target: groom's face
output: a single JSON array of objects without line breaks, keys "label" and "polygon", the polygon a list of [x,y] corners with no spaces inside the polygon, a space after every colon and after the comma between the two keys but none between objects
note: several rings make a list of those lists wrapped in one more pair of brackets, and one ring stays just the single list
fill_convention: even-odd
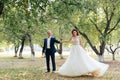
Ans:
[{"label": "groom's face", "polygon": [[47,32],[48,37],[50,37],[51,36],[51,32]]}]

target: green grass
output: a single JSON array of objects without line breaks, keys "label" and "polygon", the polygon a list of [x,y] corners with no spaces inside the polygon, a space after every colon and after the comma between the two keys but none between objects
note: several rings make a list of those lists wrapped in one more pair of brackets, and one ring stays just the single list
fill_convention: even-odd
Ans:
[{"label": "green grass", "polygon": [[[12,57],[0,57],[0,80],[119,80],[120,78],[120,68],[119,70],[120,62],[118,61],[109,61],[111,60],[104,62],[110,65],[109,69],[108,70],[102,77],[98,77],[98,78],[96,77],[86,76],[74,77],[76,78],[65,77],[61,76],[56,73],[45,73],[46,69],[45,62],[45,58],[41,58],[41,57],[35,59],[35,61],[31,61],[29,58],[19,59]],[[59,70],[59,67],[63,64],[66,59],[66,57],[63,59],[59,59],[59,57],[56,57],[57,70],[58,68]]]}]

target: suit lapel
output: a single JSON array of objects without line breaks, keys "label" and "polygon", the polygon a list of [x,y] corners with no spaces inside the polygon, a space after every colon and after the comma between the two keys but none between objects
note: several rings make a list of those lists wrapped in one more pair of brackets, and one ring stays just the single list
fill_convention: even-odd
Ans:
[{"label": "suit lapel", "polygon": [[51,48],[52,38],[51,36],[50,42],[50,46]]},{"label": "suit lapel", "polygon": [[47,39],[46,37],[45,42],[46,48],[47,46]]}]

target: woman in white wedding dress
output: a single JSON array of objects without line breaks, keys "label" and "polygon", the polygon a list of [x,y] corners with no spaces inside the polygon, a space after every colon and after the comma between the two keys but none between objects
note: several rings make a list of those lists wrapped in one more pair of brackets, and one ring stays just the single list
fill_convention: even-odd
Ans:
[{"label": "woman in white wedding dress", "polygon": [[72,32],[72,36],[69,40],[65,41],[61,41],[64,42],[71,42],[72,44],[72,45],[71,49],[70,54],[65,62],[60,68],[58,71],[58,75],[59,74],[63,76],[70,76],[72,77],[84,75],[89,75],[89,74],[96,77],[102,76],[106,71],[108,69],[109,65],[99,62],[95,60],[87,54],[88,53],[84,50],[84,46],[82,45],[82,41],[78,34],[78,31],[75,29],[73,29]]}]

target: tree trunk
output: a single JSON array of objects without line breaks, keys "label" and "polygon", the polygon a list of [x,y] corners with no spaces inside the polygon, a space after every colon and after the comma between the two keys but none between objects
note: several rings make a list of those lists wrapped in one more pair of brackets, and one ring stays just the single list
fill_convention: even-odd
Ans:
[{"label": "tree trunk", "polygon": [[15,52],[15,56],[13,57],[17,57],[17,53],[19,49],[19,44],[17,45],[15,45],[15,50],[14,48]]},{"label": "tree trunk", "polygon": [[115,60],[115,56],[116,50],[120,47],[115,48],[114,50],[112,49],[113,45],[110,45],[110,49],[112,53],[112,60]]},{"label": "tree trunk", "polygon": [[100,46],[100,52],[98,56],[100,62],[104,62],[104,56],[103,53],[104,55],[105,45],[105,41],[103,39]]},{"label": "tree trunk", "polygon": [[115,60],[115,54],[113,52],[112,57],[112,59]]},{"label": "tree trunk", "polygon": [[103,55],[104,54],[105,46],[105,41],[102,41],[101,45],[100,46],[100,54],[98,55]]},{"label": "tree trunk", "polygon": [[4,3],[2,2],[0,2],[0,16],[2,14],[4,6]]},{"label": "tree trunk", "polygon": [[29,41],[31,50],[31,60],[34,60],[35,58],[35,54],[33,45],[31,36],[32,35],[28,34],[27,33]]},{"label": "tree trunk", "polygon": [[25,38],[27,37],[23,36],[22,39],[21,46],[19,54],[19,59],[23,59],[22,54],[22,53],[24,46]]},{"label": "tree trunk", "polygon": [[60,43],[60,54],[59,52],[61,59],[63,59],[62,52],[62,43]]},{"label": "tree trunk", "polygon": [[98,55],[98,59],[100,62],[104,62],[104,56],[102,55]]}]

